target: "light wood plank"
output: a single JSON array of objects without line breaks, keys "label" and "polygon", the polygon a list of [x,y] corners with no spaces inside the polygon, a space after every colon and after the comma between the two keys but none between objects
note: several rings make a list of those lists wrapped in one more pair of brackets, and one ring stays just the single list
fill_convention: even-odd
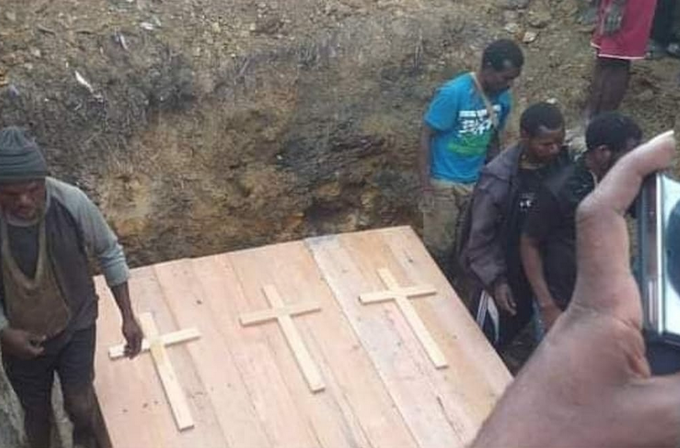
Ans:
[{"label": "light wood plank", "polygon": [[512,379],[509,372],[477,326],[467,309],[429,255],[418,237],[412,229],[407,227],[381,229],[382,241],[389,247],[393,257],[400,265],[406,282],[418,283],[425,282],[433,284],[440,293],[435,299],[416,303],[420,317],[430,329],[437,328],[451,336],[443,348],[448,359],[456,359],[460,361],[451,364],[447,374],[460,403],[467,411],[470,416],[480,423],[484,420]]},{"label": "light wood plank", "polygon": [[[315,393],[323,391],[325,387],[323,380],[315,363],[301,338],[299,333],[290,315],[279,316],[278,322],[284,335],[307,382],[311,391]],[[263,290],[269,302],[274,309],[279,309],[283,307],[284,303],[275,287],[271,285],[264,285]],[[320,311],[321,309],[316,303],[311,305],[313,311]]]},{"label": "light wood plank", "polygon": [[[299,406],[300,399],[287,386],[287,372],[283,372],[276,361],[278,356],[271,350],[263,330],[268,327],[275,332],[281,331],[274,326],[242,328],[237,317],[250,309],[266,307],[267,303],[263,295],[258,291],[252,296],[246,295],[229,255],[225,254],[194,260],[194,270],[205,292],[203,303],[209,309],[223,340],[228,342],[234,365],[239,372],[253,408],[261,424],[268,441],[267,446],[287,448],[315,448],[319,446],[315,432],[309,423],[309,418]],[[265,445],[246,443],[246,434],[237,434],[243,442],[233,444],[235,448],[251,446],[256,447]],[[304,381],[296,366],[294,372],[304,386]],[[285,355],[290,359],[290,350],[285,346]],[[305,385],[305,395],[310,395]]]},{"label": "light wood plank", "polygon": [[[436,293],[436,289],[428,285],[420,285],[418,286],[394,288],[399,294],[414,298],[423,297]],[[376,303],[390,301],[394,299],[394,293],[390,291],[380,291],[376,292],[364,293],[360,295],[360,300],[365,303]]]},{"label": "light wood plank", "polygon": [[[197,329],[193,328],[189,328],[175,332],[162,335],[161,340],[164,346],[168,347],[186,342],[189,342],[197,339],[201,336]],[[108,353],[110,359],[114,360],[122,358],[125,356],[125,350],[126,344],[120,344],[109,348]],[[141,353],[149,351],[150,347],[149,340],[145,338],[142,343]]]},{"label": "light wood plank", "polygon": [[194,423],[185,397],[174,370],[170,361],[155,323],[150,313],[141,313],[138,317],[143,331],[150,344],[150,351],[159,377],[162,383],[167,398],[172,410],[175,421],[179,430],[182,431],[193,427]]},{"label": "light wood plank", "polygon": [[[181,378],[181,385],[190,408],[195,425],[194,430],[179,432],[175,430],[163,435],[164,439],[159,446],[168,447],[176,444],[182,448],[198,446],[207,447],[219,446],[228,447],[226,437],[220,425],[217,417],[220,410],[214,407],[209,397],[209,391],[203,383],[196,365],[190,354],[190,348],[208,342],[202,339],[196,342],[175,347],[167,353],[171,361],[178,378]],[[168,304],[167,295],[167,290],[173,290],[179,287],[179,279],[166,279],[162,281],[158,276],[159,265],[154,265],[147,281],[147,289],[143,310],[151,310],[157,326],[162,333],[178,331],[177,312]],[[190,260],[178,260],[174,263],[185,264],[190,263]],[[165,410],[168,410],[167,404],[161,402]],[[172,413],[168,414],[172,419]],[[145,356],[139,358],[150,358]]]},{"label": "light wood plank", "polygon": [[[451,364],[449,369],[439,371],[431,369],[424,370],[438,397],[441,408],[465,444],[469,443],[498,397],[496,386],[489,377],[502,375],[508,382],[510,375],[495,354],[489,362],[484,355],[493,350],[487,342],[460,301],[419,240],[409,228],[400,228],[365,232],[342,236],[343,243],[364,271],[387,266],[401,284],[425,283],[434,285],[439,292],[436,297],[411,302]],[[421,347],[416,346],[411,338],[406,338],[404,345],[412,354],[413,359],[421,360],[425,358]],[[394,326],[401,328],[404,321],[400,319],[393,319]],[[394,244],[387,244],[387,235],[399,240]]]},{"label": "light wood plank", "polygon": [[[170,410],[165,401],[164,393],[156,375],[151,358],[147,356],[116,362],[110,360],[106,351],[100,349],[117,343],[121,337],[121,323],[115,301],[103,278],[98,276],[95,280],[99,301],[99,318],[97,324],[97,332],[98,348],[95,359],[95,387],[112,443],[115,448],[124,448],[168,446],[172,448],[178,448],[179,444],[162,445],[164,439],[163,434],[177,433]],[[143,297],[138,288],[139,280],[145,271],[139,270],[133,272],[130,285],[133,307],[138,310]],[[131,425],[143,422],[143,430]],[[121,383],[125,386],[121,394]]]},{"label": "light wood plank", "polygon": [[319,306],[315,304],[297,303],[295,304],[287,305],[274,309],[253,312],[240,316],[239,319],[243,326],[248,326],[274,320],[287,315],[293,316],[311,313],[319,310]]},{"label": "light wood plank", "polygon": [[[321,368],[327,384],[326,392],[322,396],[312,397],[315,405],[322,403],[333,411],[340,414],[341,428],[352,446],[366,447],[370,446],[403,448],[417,446],[415,441],[374,367],[367,353],[362,346],[315,262],[305,242],[296,242],[276,246],[277,254],[266,275],[273,280],[284,297],[297,297],[300,301],[315,300],[320,302],[323,312],[295,322],[308,343],[308,347]],[[320,438],[328,441],[324,446],[335,446],[330,437]],[[324,411],[314,406],[309,412],[319,413]],[[254,257],[250,260],[253,266],[260,261]],[[263,261],[269,254],[264,252],[260,256]],[[350,440],[349,434],[354,434]]]},{"label": "light wood plank", "polygon": [[[208,393],[197,374],[197,370],[189,355],[188,347],[201,345],[203,341],[174,347],[168,354],[183,389],[195,423],[195,429],[181,432],[177,430],[172,412],[157,374],[151,356],[143,355],[131,360],[111,361],[105,349],[98,357],[106,365],[103,372],[99,364],[95,381],[97,391],[101,399],[104,416],[115,448],[161,447],[166,448],[182,448],[199,446],[208,448],[229,446],[216,418],[217,413],[208,398]],[[165,302],[165,296],[153,267],[133,269],[129,284],[132,303],[137,312],[152,311],[158,328],[163,332],[177,331],[178,327],[172,311]],[[98,323],[107,325],[106,333],[100,331],[99,347],[107,347],[120,340],[120,320],[116,314],[102,312]],[[110,301],[115,309],[113,298],[107,299],[110,292],[103,288],[97,288],[103,304]],[[176,284],[170,283],[166,287],[176,288]],[[106,375],[112,371],[118,374]]]},{"label": "light wood plank", "polygon": [[282,372],[291,372],[285,376],[288,388],[298,397],[300,409],[308,418],[317,438],[317,446],[329,448],[385,446],[404,447],[414,446],[403,421],[395,411],[394,406],[352,331],[340,312],[338,306],[316,267],[305,245],[299,242],[283,244],[256,250],[233,253],[230,257],[248,297],[261,303],[259,288],[266,282],[275,285],[284,301],[319,301],[324,311],[295,319],[295,323],[324,378],[326,389],[323,394],[309,394],[304,380],[297,372],[298,368],[279,329],[273,326],[257,327],[266,336]]},{"label": "light wood plank", "polygon": [[[388,269],[380,268],[378,271],[379,276],[389,291],[379,292],[391,296],[391,300],[395,301],[417,337],[423,346],[436,368],[446,368],[448,364],[443,354],[409,301],[409,297],[399,285]],[[360,301],[365,304],[376,303],[388,301],[382,298],[376,301],[375,297],[371,298],[369,294],[361,294]],[[422,288],[421,292],[426,290],[428,295],[436,294],[436,290],[427,286],[427,289]]]},{"label": "light wood plank", "polygon": [[[325,279],[333,292],[344,313],[371,359],[381,378],[419,446],[423,448],[456,447],[465,446],[457,428],[458,422],[448,418],[440,403],[441,398],[433,387],[426,371],[431,370],[435,371],[396,305],[388,303],[383,307],[365,307],[357,299],[363,292],[382,288],[382,283],[377,274],[377,268],[384,266],[394,269],[390,264],[372,262],[373,254],[363,252],[355,253],[344,245],[343,236],[310,238],[306,241]],[[416,356],[404,347],[418,345]],[[368,262],[359,262],[362,257],[370,258]],[[370,252],[374,249],[369,246],[363,250]]]},{"label": "light wood plank", "polygon": [[[439,370],[433,368],[430,360],[418,339],[414,336],[411,328],[395,304],[391,311],[389,306],[383,307],[388,314],[390,323],[403,340],[402,349],[408,354],[409,358],[419,366],[421,373],[431,392],[435,396],[439,410],[456,435],[462,446],[467,446],[479,427],[479,422],[467,410],[467,406],[461,403],[460,396],[465,392],[457,385],[450,383],[449,369]],[[400,283],[406,283],[403,269],[399,264],[392,250],[383,238],[383,232],[379,230],[339,236],[343,244],[360,268],[374,284],[383,284],[377,273],[377,269],[385,267],[391,271]],[[428,324],[427,328],[444,352],[447,359],[457,359],[446,352],[447,347],[459,345],[460,341],[455,339],[435,320],[428,320],[427,316],[431,315],[433,304],[437,302],[438,295],[424,300],[415,300],[411,304]],[[434,284],[430,280],[423,283]]]},{"label": "light wood plank", "polygon": [[253,399],[249,393],[244,377],[237,367],[233,348],[240,343],[239,339],[231,336],[223,323],[224,307],[212,307],[213,302],[225,301],[229,300],[228,290],[221,286],[223,273],[215,268],[220,265],[211,258],[186,262],[170,262],[155,266],[155,272],[163,289],[165,300],[173,311],[179,326],[195,325],[203,336],[204,343],[185,346],[207,392],[207,396],[216,412],[216,416],[228,445],[235,448],[244,447],[263,447],[272,446],[254,408]]}]

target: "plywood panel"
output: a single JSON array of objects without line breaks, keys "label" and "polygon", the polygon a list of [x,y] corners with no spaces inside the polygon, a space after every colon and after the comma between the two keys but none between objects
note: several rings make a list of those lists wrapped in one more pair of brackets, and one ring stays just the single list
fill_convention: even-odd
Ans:
[{"label": "plywood panel", "polygon": [[[485,357],[492,349],[478,330],[455,293],[446,281],[411,229],[401,228],[392,230],[373,231],[341,236],[342,243],[365,272],[374,272],[382,266],[388,266],[395,275],[400,285],[408,286],[414,283],[428,283],[436,285],[439,293],[435,296],[412,301],[414,308],[444,352],[445,358],[457,360],[450,367],[439,372],[428,369],[423,370],[436,394],[439,405],[465,445],[469,442],[511,378],[494,353],[495,363]],[[406,345],[412,352],[412,357],[423,362],[424,351],[412,345],[410,338],[405,337]],[[401,328],[402,319],[392,319],[396,326]]]},{"label": "plywood panel", "polygon": [[[308,423],[308,417],[298,406],[298,398],[287,388],[286,379],[275,362],[276,358],[272,352],[260,328],[242,328],[237,317],[246,311],[247,306],[250,310],[249,299],[245,297],[241,285],[227,254],[194,260],[194,268],[205,291],[204,302],[217,323],[223,339],[228,342],[234,365],[239,371],[252,404],[268,440],[268,446],[281,447],[311,447],[318,446],[314,432]],[[258,306],[264,306],[265,300],[258,297]],[[244,442],[239,442],[234,447],[249,446]]]},{"label": "plywood panel", "polygon": [[410,227],[400,227],[380,230],[382,238],[389,247],[393,255],[403,269],[404,281],[417,284],[426,283],[433,285],[439,292],[438,298],[429,302],[429,308],[425,317],[429,320],[435,319],[433,325],[440,327],[456,341],[462,341],[451,347],[459,349],[454,353],[457,369],[452,369],[460,372],[462,384],[471,385],[473,390],[482,390],[484,383],[489,387],[487,400],[477,399],[473,401],[483,407],[482,414],[487,414],[511,380],[511,376],[494,349],[488,342],[456,293],[427,251],[417,235]]},{"label": "plywood panel", "polygon": [[[458,423],[450,421],[442,408],[436,392],[432,386],[428,370],[435,370],[413,336],[408,325],[394,303],[389,303],[384,306],[363,306],[358,299],[361,294],[382,289],[382,284],[377,275],[377,268],[370,262],[359,262],[353,258],[351,250],[343,244],[343,237],[324,237],[306,240],[323,275],[364,347],[367,351],[402,415],[419,445],[424,448],[453,447],[463,446],[463,440],[454,425]],[[417,345],[416,350],[408,346]]]},{"label": "plywood panel", "polygon": [[[156,447],[163,439],[162,434],[176,431],[159,382],[155,380],[155,372],[151,360],[146,358],[132,361],[125,359],[111,361],[106,354],[106,348],[121,342],[121,323],[115,302],[103,279],[99,277],[96,281],[100,302],[100,317],[98,321],[98,346],[95,367],[96,372],[95,385],[104,416],[113,444],[117,448],[140,446]],[[145,422],[146,430],[132,432],[120,430],[135,422]],[[139,306],[141,294],[135,292],[135,309]],[[136,277],[143,275],[144,271],[136,271]]]},{"label": "plywood panel", "polygon": [[[102,403],[103,413],[108,426],[113,426],[112,420],[118,412],[123,414],[123,419],[129,425],[131,421],[146,421],[148,425],[141,426],[135,431],[110,431],[115,448],[136,448],[140,446],[167,447],[201,446],[207,448],[225,447],[224,437],[204,388],[196,373],[195,368],[185,346],[176,346],[168,349],[168,358],[174,369],[187,400],[195,424],[201,430],[191,429],[180,433],[175,426],[171,409],[165,396],[151,357],[148,353],[142,354],[132,361],[125,360],[109,361],[102,360],[97,362],[106,370],[110,364],[118,363],[127,364],[132,370],[123,369],[119,377],[113,379],[113,384],[105,386],[96,378],[96,387]],[[137,312],[151,311],[161,334],[179,330],[164,300],[164,295],[153,267],[134,270],[130,285],[130,293]],[[108,398],[100,396],[111,392],[123,396],[127,399],[122,408],[115,408],[111,406]],[[108,358],[107,353],[100,349],[97,358]],[[99,330],[99,336],[108,336],[111,332]],[[127,386],[134,387],[134,391],[127,390]],[[200,340],[188,344],[200,344]],[[99,321],[109,320],[103,318]]]},{"label": "plywood panel", "polygon": [[[511,378],[419,241],[410,228],[398,228],[313,239],[190,260],[181,260],[134,270],[130,286],[135,310],[152,312],[161,334],[194,328],[202,335],[198,340],[166,348],[196,425],[180,434],[176,426],[148,352],[133,361],[109,359],[107,349],[122,342],[117,306],[100,277],[96,282],[101,298],[96,387],[115,448],[258,448],[263,447],[306,448],[364,447],[369,448],[463,447],[468,442]],[[294,317],[291,321],[324,382],[325,390],[312,394],[276,321],[249,327],[242,326],[238,316],[271,308],[261,289],[268,284],[276,288],[284,305],[293,309],[306,302],[318,303],[321,311]],[[421,285],[433,285],[438,294],[410,300],[423,325],[443,354],[449,366],[437,370],[395,303],[361,305],[358,295],[386,289],[377,271],[387,267],[401,287],[417,289]]]},{"label": "plywood panel", "polygon": [[327,388],[323,393],[315,394],[304,393],[305,386],[283,341],[282,336],[275,326],[268,329],[268,337],[273,350],[278,354],[277,360],[290,374],[286,377],[289,387],[300,398],[300,402],[314,427],[320,445],[325,447],[358,446],[410,447],[416,445],[401,415],[394,409],[394,404],[385,386],[374,370],[370,360],[317,267],[311,254],[305,244],[298,242],[274,246],[263,249],[233,253],[230,257],[244,285],[244,290],[253,292],[249,296],[256,295],[258,285],[263,282],[274,284],[287,305],[303,302],[318,302],[321,306],[321,312],[295,319],[295,325],[303,336],[306,345],[320,369]]},{"label": "plywood panel", "polygon": [[236,367],[233,355],[230,348],[234,341],[225,338],[221,326],[220,320],[211,307],[213,300],[226,299],[223,290],[206,289],[200,277],[207,277],[205,284],[210,285],[210,276],[220,276],[208,270],[200,269],[201,262],[192,260],[188,262],[171,262],[157,265],[155,269],[164,291],[165,298],[179,326],[184,327],[192,325],[199,329],[205,343],[192,345],[187,348],[214,409],[218,410],[217,417],[228,445],[232,447],[251,446],[268,446],[268,440],[257,416],[240,371]]}]

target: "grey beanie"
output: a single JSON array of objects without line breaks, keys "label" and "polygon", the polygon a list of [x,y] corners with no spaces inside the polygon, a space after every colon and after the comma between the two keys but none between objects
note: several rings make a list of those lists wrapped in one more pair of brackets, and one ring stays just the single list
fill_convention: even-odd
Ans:
[{"label": "grey beanie", "polygon": [[45,178],[48,173],[47,164],[38,146],[34,140],[28,137],[27,133],[21,128],[15,126],[11,126],[0,130],[0,183],[10,183]]}]

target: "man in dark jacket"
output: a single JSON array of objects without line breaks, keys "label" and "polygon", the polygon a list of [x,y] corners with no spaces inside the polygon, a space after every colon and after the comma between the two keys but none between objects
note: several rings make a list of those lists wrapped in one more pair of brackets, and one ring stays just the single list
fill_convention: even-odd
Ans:
[{"label": "man in dark jacket", "polygon": [[[486,304],[485,297],[492,297],[499,312],[499,323],[491,340],[501,346],[511,341],[518,332],[532,319],[532,304],[531,289],[522,269],[519,252],[519,241],[523,222],[545,177],[550,170],[561,164],[566,164],[570,156],[563,146],[565,133],[563,116],[556,106],[546,103],[539,103],[531,106],[522,113],[520,126],[521,136],[519,143],[503,152],[484,168],[475,189],[462,236],[466,242],[462,251],[461,263],[468,271],[477,289],[471,302],[475,309]],[[483,318],[485,310],[477,316]]]},{"label": "man in dark jacket", "polygon": [[526,220],[521,239],[520,248],[525,273],[532,286],[533,294],[539,312],[538,321],[542,333],[549,329],[571,300],[576,280],[576,210],[581,201],[594,190],[597,184],[620,157],[640,144],[642,137],[642,130],[632,119],[614,111],[593,118],[586,131],[586,151],[579,159],[550,177],[545,184]]},{"label": "man in dark jacket", "polygon": [[122,331],[127,343],[126,354],[131,358],[141,350],[142,334],[133,314],[127,286],[129,271],[122,248],[96,206],[77,188],[49,177],[46,163],[36,143],[19,128],[11,127],[0,130],[0,338],[4,370],[23,407],[25,429],[30,448],[49,448],[52,413],[51,396],[55,373],[59,374],[64,400],[64,406],[73,424],[74,445],[80,447],[96,447],[106,443],[98,424],[93,385],[97,306],[97,298],[88,263],[88,253],[97,259],[122,314]]}]

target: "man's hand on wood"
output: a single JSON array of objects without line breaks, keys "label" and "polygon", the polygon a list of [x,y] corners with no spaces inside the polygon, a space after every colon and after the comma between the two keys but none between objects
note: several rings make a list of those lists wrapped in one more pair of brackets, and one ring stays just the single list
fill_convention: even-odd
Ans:
[{"label": "man's hand on wood", "polygon": [[140,326],[134,317],[131,317],[124,320],[122,330],[123,335],[126,341],[125,352],[125,356],[131,359],[135,357],[140,353],[144,336]]}]

